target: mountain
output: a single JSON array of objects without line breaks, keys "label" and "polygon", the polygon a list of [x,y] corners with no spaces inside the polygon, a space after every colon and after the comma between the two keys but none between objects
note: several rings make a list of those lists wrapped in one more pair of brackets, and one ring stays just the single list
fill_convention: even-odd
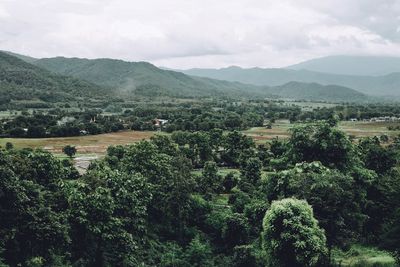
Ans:
[{"label": "mountain", "polygon": [[8,51],[1,51],[0,49],[0,52],[2,52],[18,58],[28,63],[32,63],[36,61],[38,59],[36,58],[35,58],[28,56],[20,54],[15,53]]},{"label": "mountain", "polygon": [[400,96],[400,73],[393,73],[381,76],[369,76],[345,75],[325,73],[306,70],[281,69],[255,68],[245,69],[238,67],[230,67],[219,69],[196,69],[182,70],[182,72],[191,75],[216,79],[239,82],[261,86],[273,86],[282,85],[292,81],[307,83],[317,83],[323,85],[336,85],[351,88],[365,94],[380,96],[392,95],[395,96]]},{"label": "mountain", "polygon": [[340,56],[329,56],[310,60],[287,67],[288,69],[301,70],[305,70],[335,74],[369,76],[381,76],[396,72],[400,72],[400,57],[365,56],[348,56],[342,55]]},{"label": "mountain", "polygon": [[[241,75],[242,68],[230,68],[227,73],[232,76],[215,77],[209,74],[210,78],[190,76],[176,71],[161,69],[147,62],[128,62],[120,60],[108,59],[96,59],[92,60],[86,59],[57,57],[57,58],[40,59],[34,62],[37,65],[59,74],[71,76],[89,81],[99,85],[137,94],[150,96],[165,95],[178,97],[183,96],[189,96],[193,97],[204,96],[227,96],[274,97],[307,100],[330,101],[366,101],[370,98],[352,89],[339,86],[325,86],[314,83],[310,83],[290,82],[280,86],[270,87],[258,84],[254,85],[249,85],[252,80],[248,79],[247,75]],[[278,79],[283,79],[278,75],[282,70],[278,70],[271,73],[271,78]],[[257,75],[262,74],[263,69],[253,69],[261,72]],[[241,78],[240,83],[233,80],[238,78]],[[283,70],[284,72],[294,72],[289,70]],[[225,79],[232,82],[225,81]]]},{"label": "mountain", "polygon": [[362,102],[373,101],[372,98],[355,90],[345,87],[334,85],[322,85],[315,83],[310,83],[290,82],[280,86],[269,87],[266,90],[267,93],[278,97],[279,98],[285,98],[297,100],[317,101],[340,102]]},{"label": "mountain", "polygon": [[95,83],[101,86],[112,88],[121,92],[152,96],[165,95],[179,97],[223,96],[250,96],[255,97],[262,94],[262,88],[257,86],[211,79],[207,78],[192,77],[179,72],[160,69],[150,63],[144,62],[128,62],[120,60],[110,59],[86,59],[57,57],[53,58],[42,59],[35,61],[35,65],[58,74],[71,76],[80,79]]},{"label": "mountain", "polygon": [[16,57],[4,52],[0,52],[0,103],[5,104],[12,100],[39,100],[47,102],[51,102],[62,101],[68,99],[74,99],[77,97],[96,97],[97,94],[105,93],[105,89],[91,83],[73,78],[55,74],[28,63]]},{"label": "mountain", "polygon": [[36,65],[25,62],[21,56],[13,56],[8,53],[0,52],[0,90],[2,94],[0,102],[15,100],[30,100],[55,101],[73,100],[77,97],[104,98],[123,95],[127,96],[134,95],[157,96],[163,95],[180,97],[225,96],[234,97],[238,96],[282,98],[298,100],[309,100],[339,102],[358,101],[369,101],[370,98],[352,89],[338,86],[325,86],[314,83],[291,82],[278,86],[258,86],[235,82],[231,82],[214,79],[190,76],[179,72],[160,69],[149,63],[143,62],[129,62],[111,59],[97,59],[93,60],[61,57],[45,59],[37,59],[32,62]]}]

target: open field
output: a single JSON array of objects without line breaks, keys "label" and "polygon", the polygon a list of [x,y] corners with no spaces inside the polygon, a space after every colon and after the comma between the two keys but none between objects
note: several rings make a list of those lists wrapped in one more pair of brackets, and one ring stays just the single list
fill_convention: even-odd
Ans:
[{"label": "open field", "polygon": [[322,102],[318,102],[300,101],[286,101],[282,104],[288,106],[298,106],[304,111],[311,111],[317,108],[329,108],[337,106],[338,104]]},{"label": "open field", "polygon": [[268,129],[264,127],[255,127],[245,131],[242,132],[252,138],[257,142],[260,142],[268,140],[270,140],[277,137],[280,138],[288,138],[289,134],[288,130],[292,127],[293,127],[293,124],[290,124],[288,120],[282,120],[278,121],[272,125],[272,129]]},{"label": "open field", "polygon": [[389,131],[387,127],[392,126],[399,126],[400,123],[396,122],[351,122],[347,121],[339,123],[339,128],[348,134],[356,137],[356,138],[372,136],[379,136],[385,134],[389,136],[396,136],[400,134],[400,131],[396,130],[397,131]]},{"label": "open field", "polygon": [[67,145],[71,145],[76,146],[78,154],[93,154],[100,155],[105,153],[108,146],[113,145],[123,145],[132,143],[149,138],[155,134],[155,132],[137,131],[121,131],[121,132],[93,135],[73,137],[47,138],[31,139],[33,138],[4,138],[0,139],[0,145],[3,146],[8,142],[12,142],[16,148],[41,148],[56,154],[62,153],[62,148]]},{"label": "open field", "polygon": [[382,251],[372,247],[367,247],[360,245],[353,245],[349,251],[345,252],[335,249],[333,252],[333,258],[337,264],[340,264],[340,266],[348,267],[357,266],[363,266],[367,267],[371,266],[380,266],[395,267],[396,265],[395,260],[388,252]]},{"label": "open field", "polygon": [[[121,131],[121,132],[93,135],[73,137],[47,138],[31,139],[33,138],[4,138],[0,139],[0,145],[3,146],[8,142],[12,142],[16,148],[41,148],[56,154],[61,154],[63,146],[70,145],[76,146],[78,154],[83,154],[83,156],[92,155],[103,155],[109,145],[123,145],[132,143],[149,138],[158,133],[147,131]],[[341,122],[338,127],[348,134],[358,138],[370,136],[379,136],[385,134],[393,137],[399,135],[400,131],[390,131],[386,128],[391,125],[395,126],[400,124],[398,123],[382,122]],[[276,138],[289,138],[289,129],[295,125],[286,120],[280,120],[273,124],[272,129],[267,129],[264,127],[255,127],[242,132],[253,138],[259,143]]]},{"label": "open field", "polygon": [[[400,125],[399,123],[389,122],[365,122],[361,121],[353,122],[346,121],[339,123],[339,129],[340,129],[356,139],[359,138],[371,136],[376,136],[387,135],[392,137],[400,135],[400,131],[390,131],[386,128],[389,126],[396,126]],[[279,138],[288,138],[289,134],[288,130],[297,124],[290,124],[288,120],[280,120],[272,125],[272,129],[267,129],[264,127],[255,127],[242,132],[253,138],[258,142],[262,142],[268,140],[278,137]]]}]

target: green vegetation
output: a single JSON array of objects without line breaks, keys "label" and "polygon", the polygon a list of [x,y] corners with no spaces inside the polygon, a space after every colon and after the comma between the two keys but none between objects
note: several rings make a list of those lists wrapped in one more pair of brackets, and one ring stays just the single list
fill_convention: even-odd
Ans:
[{"label": "green vegetation", "polygon": [[0,106],[6,107],[13,101],[34,101],[31,106],[38,108],[47,106],[43,102],[71,101],[77,97],[87,97],[96,98],[101,95],[100,99],[106,91],[102,88],[91,83],[64,76],[57,75],[30,64],[20,59],[0,51],[0,90],[1,94],[0,101]]},{"label": "green vegetation", "polygon": [[72,158],[76,153],[76,148],[73,146],[68,145],[66,146],[62,148],[64,149],[62,149],[64,153],[65,154],[69,157]]},{"label": "green vegetation", "polygon": [[379,250],[375,248],[362,246],[358,245],[353,245],[348,251],[334,250],[333,256],[338,265],[346,267],[359,266],[371,267],[373,266],[390,267],[397,266],[392,256],[387,252]]},{"label": "green vegetation", "polygon": [[93,60],[73,58],[59,58],[42,59],[35,61],[35,65],[39,66],[48,70],[62,75],[66,75],[92,82],[105,87],[111,88],[119,92],[151,97],[162,96],[187,97],[222,96],[228,93],[232,96],[250,96],[255,97],[261,94],[261,89],[255,86],[210,79],[193,77],[177,72],[161,69],[147,62],[127,62],[119,60],[107,59],[99,59]]},{"label": "green vegetation", "polygon": [[[68,159],[59,159],[44,151],[9,147],[0,150],[0,217],[0,260],[10,266],[35,264],[39,266],[191,266],[337,266],[359,266],[367,263],[376,266],[394,266],[399,244],[400,168],[400,146],[397,141],[387,144],[381,143],[379,138],[370,138],[354,144],[337,127],[328,125],[329,121],[296,126],[288,140],[277,140],[258,146],[253,140],[237,131],[214,130],[198,132],[178,131],[169,135],[155,135],[149,140],[126,146],[110,146],[104,158],[93,161],[86,173],[80,175]],[[375,155],[382,155],[383,160],[376,164]]]},{"label": "green vegetation", "polygon": [[[222,266],[250,267],[273,266],[394,266],[400,262],[400,137],[396,127],[399,123],[400,107],[394,104],[344,104],[346,100],[370,101],[369,97],[347,88],[294,82],[276,87],[262,87],[195,77],[176,72],[163,70],[144,62],[135,63],[106,59],[93,60],[57,58],[36,60],[0,52],[0,88],[2,95],[0,105],[0,260],[0,266]],[[277,98],[287,97],[306,101],[284,101]],[[22,60],[42,66],[37,67]],[[342,103],[326,103],[322,100]]]},{"label": "green vegetation", "polygon": [[272,202],[270,209],[266,212],[263,223],[263,248],[266,250],[267,266],[280,266],[284,267],[295,266],[316,266],[318,263],[321,264],[326,253],[325,239],[324,232],[318,225],[318,221],[314,218],[311,206],[305,201],[290,198]]}]

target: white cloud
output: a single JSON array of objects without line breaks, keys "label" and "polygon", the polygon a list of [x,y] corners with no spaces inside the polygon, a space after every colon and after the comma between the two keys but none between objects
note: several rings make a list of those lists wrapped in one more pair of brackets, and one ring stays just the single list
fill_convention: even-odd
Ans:
[{"label": "white cloud", "polygon": [[101,57],[110,57],[128,60],[147,60],[159,65],[176,68],[201,67],[221,67],[231,65],[272,67],[283,66],[310,58],[334,54],[375,54],[398,55],[400,49],[399,26],[400,3],[395,0],[381,0],[378,5],[376,0],[326,0],[322,1],[302,0],[261,1],[257,0],[149,0],[145,1],[131,0],[2,0],[0,4],[0,49],[10,50],[39,57],[47,57],[59,55],[96,58]]}]

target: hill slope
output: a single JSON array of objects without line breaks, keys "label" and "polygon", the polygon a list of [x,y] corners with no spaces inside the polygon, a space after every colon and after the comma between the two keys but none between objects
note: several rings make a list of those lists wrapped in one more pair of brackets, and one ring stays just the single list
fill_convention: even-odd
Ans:
[{"label": "hill slope", "polygon": [[400,57],[365,56],[348,56],[343,55],[339,56],[330,56],[309,60],[286,68],[300,70],[307,70],[319,72],[348,75],[374,76],[381,75],[386,75],[395,72],[400,72]]},{"label": "hill slope", "polygon": [[8,51],[4,51],[0,50],[0,52],[2,52],[18,58],[28,63],[32,63],[36,61],[38,59],[36,58],[20,54],[15,53]]},{"label": "hill slope", "polygon": [[67,75],[92,82],[102,86],[109,87],[122,92],[149,96],[166,95],[177,97],[188,97],[221,95],[236,96],[254,96],[262,94],[262,88],[256,86],[224,81],[189,76],[179,72],[164,70],[146,62],[128,62],[120,60],[110,59],[95,59],[91,60],[87,59],[58,57],[54,58],[42,59],[35,61],[36,65],[58,74]]},{"label": "hill slope", "polygon": [[262,86],[275,86],[284,84],[293,81],[308,83],[318,83],[324,85],[331,85],[333,84],[354,89],[363,93],[380,96],[389,95],[400,96],[400,73],[394,73],[382,76],[366,76],[344,75],[316,72],[305,70],[279,69],[271,69],[255,68],[245,69],[238,67],[227,67],[229,68],[215,69],[192,69],[181,71],[187,74],[202,77],[247,83]]},{"label": "hill slope", "polygon": [[57,101],[61,101],[67,99],[72,99],[76,97],[92,97],[100,93],[105,93],[104,89],[98,86],[88,82],[69,77],[54,74],[48,71],[35,66],[7,53],[0,52],[0,83],[1,103],[6,103],[12,100],[40,100],[48,102]]},{"label": "hill slope", "polygon": [[[149,63],[143,62],[129,62],[111,59],[99,59],[91,60],[87,59],[69,58],[58,57],[58,58],[41,59],[35,62],[37,65],[60,74],[67,75],[82,79],[104,86],[113,88],[125,92],[150,96],[165,95],[177,97],[186,96],[194,97],[203,96],[230,96],[271,97],[307,100],[330,101],[346,102],[351,101],[366,101],[371,100],[367,96],[349,88],[337,86],[325,86],[314,83],[313,84],[294,82],[275,87],[248,85],[249,79],[241,79],[243,83],[233,82],[209,78],[189,76],[179,72],[161,69]],[[246,78],[246,75],[241,76],[233,71],[232,76],[222,78],[232,79]],[[279,75],[271,74],[271,78],[278,79],[282,79]],[[276,71],[279,74],[280,70]]]},{"label": "hill slope", "polygon": [[286,98],[298,100],[318,101],[339,102],[364,102],[373,100],[373,99],[355,90],[348,88],[340,86],[332,85],[326,85],[326,86],[315,83],[310,83],[290,82],[280,86],[270,87],[265,90],[269,94],[274,95],[280,98]]}]

